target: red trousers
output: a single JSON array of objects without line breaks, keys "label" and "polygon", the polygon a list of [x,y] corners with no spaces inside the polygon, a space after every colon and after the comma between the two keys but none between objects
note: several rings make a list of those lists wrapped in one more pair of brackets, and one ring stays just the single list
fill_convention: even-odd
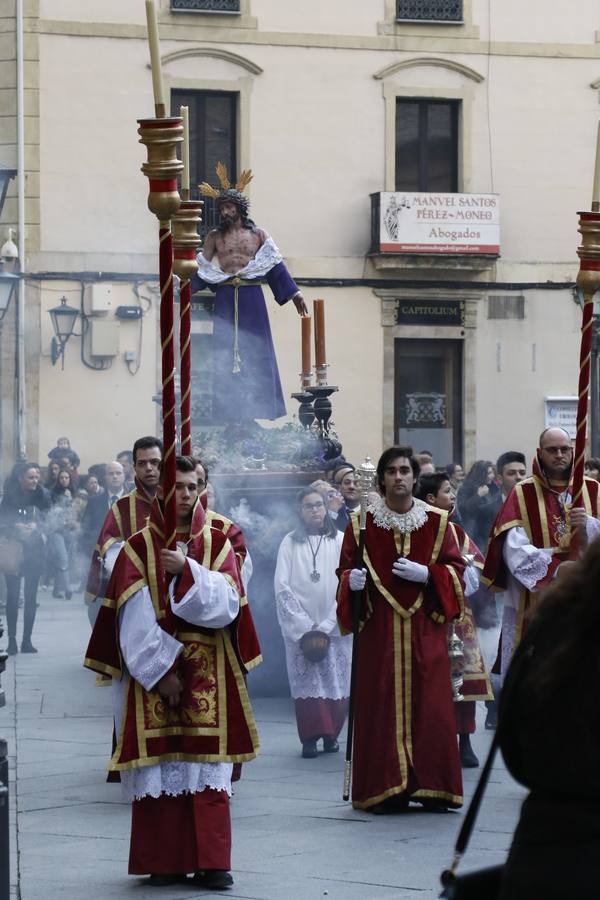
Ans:
[{"label": "red trousers", "polygon": [[476,701],[463,700],[465,701],[455,702],[454,706],[456,717],[458,735],[465,734],[473,734],[476,730]]},{"label": "red trousers", "polygon": [[337,738],[343,726],[348,710],[348,699],[335,700],[320,698],[295,699],[295,708],[298,731],[301,742],[322,737]]},{"label": "red trousers", "polygon": [[129,869],[129,874],[178,874],[193,873],[206,869],[230,870],[231,866],[231,829],[229,805],[229,798],[226,792],[207,788],[201,792],[172,797],[163,794],[158,798],[147,797],[133,801]]}]

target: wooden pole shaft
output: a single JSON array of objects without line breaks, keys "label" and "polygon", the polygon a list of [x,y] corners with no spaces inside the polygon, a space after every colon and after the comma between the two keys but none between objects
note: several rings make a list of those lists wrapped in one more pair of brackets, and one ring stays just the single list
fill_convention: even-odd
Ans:
[{"label": "wooden pole shaft", "polygon": [[169,549],[176,549],[176,502],[175,493],[176,471],[176,415],[173,294],[173,256],[171,226],[169,221],[161,221],[159,231],[159,274],[161,298],[160,305],[160,329],[162,360],[162,407],[164,455],[163,460],[163,492],[165,539],[165,546]]},{"label": "wooden pole shaft", "polygon": [[191,288],[191,282],[187,279],[181,281],[180,292],[180,359],[181,421],[181,453],[188,456],[192,454],[191,421]]},{"label": "wooden pole shaft", "polygon": [[[354,719],[356,673],[357,669],[359,630],[360,624],[360,608],[363,591],[352,591],[352,598],[353,637],[351,663],[350,688],[348,711],[346,748],[344,772],[343,801],[349,800],[351,789],[351,783]],[[359,535],[359,541],[355,561],[355,568],[362,569],[365,539],[365,529],[361,528]]]}]

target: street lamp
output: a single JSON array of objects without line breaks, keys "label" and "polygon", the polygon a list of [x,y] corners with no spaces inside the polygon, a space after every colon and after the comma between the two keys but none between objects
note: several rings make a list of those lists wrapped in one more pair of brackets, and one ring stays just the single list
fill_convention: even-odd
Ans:
[{"label": "street lamp", "polygon": [[[10,271],[5,271],[6,264],[10,264],[12,270],[18,262],[18,250],[12,239],[13,229],[8,229],[8,239],[4,242],[0,248],[0,322],[4,317],[8,308],[11,298],[19,282],[19,276]],[[4,197],[0,194],[0,210]],[[2,188],[5,193],[8,182]],[[0,167],[0,177],[1,175],[2,167]]]},{"label": "street lamp", "polygon": [[4,272],[4,259],[0,259],[0,322],[2,321],[6,313],[12,296],[20,280],[19,276],[8,272]]},{"label": "street lamp", "polygon": [[0,164],[0,213],[1,213],[5,200],[10,181],[17,175],[17,169],[11,168]]},{"label": "street lamp", "polygon": [[51,355],[52,365],[55,365],[59,358],[61,358],[61,369],[64,370],[64,352],[66,344],[73,333],[77,318],[80,314],[79,310],[69,306],[67,303],[67,299],[64,295],[60,300],[60,305],[49,310],[55,335],[52,339],[51,348]]}]

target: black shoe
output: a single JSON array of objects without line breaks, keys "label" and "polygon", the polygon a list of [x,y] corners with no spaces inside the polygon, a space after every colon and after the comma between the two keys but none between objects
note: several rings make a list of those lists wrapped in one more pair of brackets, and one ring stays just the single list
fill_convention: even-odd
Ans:
[{"label": "black shoe", "polygon": [[462,768],[474,768],[479,766],[479,761],[470,743],[470,738],[468,734],[461,734],[459,737],[459,749]]},{"label": "black shoe", "polygon": [[339,751],[339,745],[338,741],[334,738],[323,738],[323,744],[324,752],[331,753],[335,753]]},{"label": "black shoe", "polygon": [[149,886],[160,887],[168,886],[188,880],[185,875],[175,874],[151,874],[147,882]]},{"label": "black shoe", "polygon": [[424,811],[434,813],[439,813],[443,814],[451,812],[452,807],[450,807],[446,801],[440,798],[414,798],[414,801],[422,805]]},{"label": "black shoe", "polygon": [[383,815],[403,813],[407,811],[409,807],[409,798],[404,795],[390,797],[371,807],[367,808],[367,812],[370,812],[376,815]]},{"label": "black shoe", "polygon": [[39,651],[32,645],[31,640],[27,640],[23,639],[21,646],[21,653],[36,653]]},{"label": "black shoe", "polygon": [[18,652],[18,646],[15,638],[9,638],[9,639],[6,651],[8,655],[16,655]]},{"label": "black shoe", "polygon": [[55,588],[52,593],[52,597],[55,599],[65,599],[65,596],[63,592],[57,591]]},{"label": "black shoe", "polygon": [[487,708],[485,723],[485,730],[497,730],[497,705],[496,701],[489,701],[485,703]]},{"label": "black shoe", "polygon": [[74,593],[70,590],[66,590],[65,592],[65,596],[66,600],[70,600],[72,598],[73,594]]},{"label": "black shoe", "polygon": [[316,743],[316,739],[311,739],[303,742],[302,753],[302,758],[316,758],[318,754]]},{"label": "black shoe", "polygon": [[234,882],[230,872],[225,870],[213,869],[208,869],[203,871],[195,873],[192,880],[194,885],[213,891],[225,890],[232,886]]}]

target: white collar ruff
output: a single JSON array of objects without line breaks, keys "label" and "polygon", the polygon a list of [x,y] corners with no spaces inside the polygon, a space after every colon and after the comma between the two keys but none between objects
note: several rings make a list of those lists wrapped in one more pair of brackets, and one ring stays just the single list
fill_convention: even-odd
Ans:
[{"label": "white collar ruff", "polygon": [[367,510],[372,514],[374,523],[385,530],[398,530],[401,534],[410,533],[422,527],[426,522],[428,505],[423,501],[417,498],[413,498],[413,505],[407,513],[399,513],[390,509],[385,502],[385,498],[379,498],[368,504]]}]

